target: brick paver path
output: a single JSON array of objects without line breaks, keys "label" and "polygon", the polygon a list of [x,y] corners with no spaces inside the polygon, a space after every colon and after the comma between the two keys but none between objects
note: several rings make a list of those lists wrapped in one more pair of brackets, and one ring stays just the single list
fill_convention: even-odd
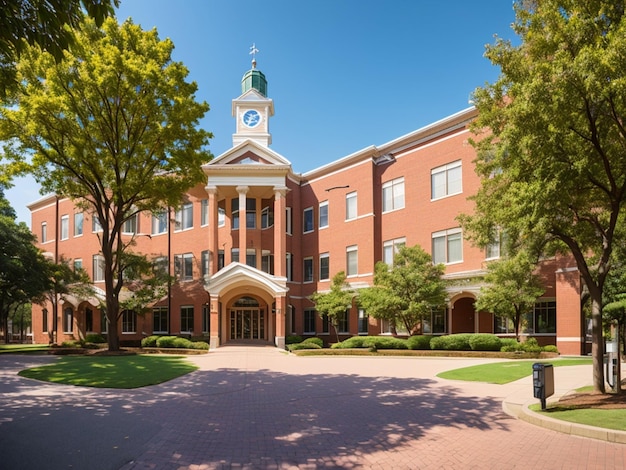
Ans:
[{"label": "brick paver path", "polygon": [[513,387],[445,381],[434,377],[439,371],[481,362],[485,360],[401,358],[294,357],[271,348],[224,347],[208,355],[190,358],[201,367],[199,371],[167,383],[138,390],[94,389],[43,384],[15,376],[18,369],[55,360],[49,357],[0,357],[0,469],[113,469],[118,470],[167,469],[472,469],[621,469],[626,467],[626,446],[552,432],[509,417],[502,412],[501,400]]}]

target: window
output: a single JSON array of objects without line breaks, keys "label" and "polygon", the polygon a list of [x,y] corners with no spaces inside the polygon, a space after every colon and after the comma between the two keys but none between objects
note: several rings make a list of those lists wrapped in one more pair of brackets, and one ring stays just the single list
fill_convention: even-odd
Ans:
[{"label": "window", "polygon": [[95,215],[92,215],[92,232],[99,232],[103,231],[102,225],[101,224],[97,215],[93,214]]},{"label": "window", "polygon": [[316,311],[313,309],[304,309],[304,334],[314,334],[316,330],[315,328],[316,320]]},{"label": "window", "polygon": [[235,248],[231,249],[231,262],[239,262],[240,257],[239,254],[239,250],[238,248]]},{"label": "window", "polygon": [[349,314],[350,310],[346,310],[343,312],[338,314],[337,317],[337,327],[338,333],[349,333]]},{"label": "window", "polygon": [[231,226],[232,230],[239,229],[239,199],[234,197],[231,201],[231,214],[232,218],[231,222]]},{"label": "window", "polygon": [[105,310],[101,310],[100,318],[101,328],[101,333],[105,333],[105,335],[108,331],[108,319]]},{"label": "window", "polygon": [[509,318],[500,316],[494,316],[494,334],[508,334],[515,333],[515,326],[513,320]]},{"label": "window", "polygon": [[400,248],[406,245],[406,239],[403,237],[397,239],[391,240],[384,242],[383,247],[383,259],[382,261],[392,268],[395,254],[400,250]]},{"label": "window", "polygon": [[93,324],[93,310],[90,308],[86,308],[85,311],[85,331],[90,332],[94,331]]},{"label": "window", "polygon": [[261,214],[261,227],[262,229],[266,229],[273,226],[274,224],[274,213],[272,209],[268,206],[268,207],[263,208]]},{"label": "window", "polygon": [[48,330],[48,311],[45,307],[43,310],[42,308],[42,332],[47,332]]},{"label": "window", "polygon": [[153,333],[168,333],[168,307],[153,307]]},{"label": "window", "polygon": [[153,264],[153,269],[155,273],[168,274],[169,272],[169,261],[167,256],[159,256],[154,259]]},{"label": "window", "polygon": [[81,236],[83,233],[83,226],[84,216],[82,212],[78,213],[74,213],[74,236]]},{"label": "window", "polygon": [[125,220],[123,224],[122,231],[124,234],[134,234],[138,233],[138,214],[135,213],[127,219]]},{"label": "window", "polygon": [[313,280],[313,258],[311,257],[307,257],[309,258],[304,258],[303,263],[303,282],[312,282]]},{"label": "window", "polygon": [[295,335],[296,329],[296,310],[294,306],[289,304],[288,308],[289,312],[290,324],[290,332]]},{"label": "window", "polygon": [[185,203],[181,208],[176,211],[175,216],[175,223],[176,231],[180,231],[189,229],[193,228],[193,203]]},{"label": "window", "polygon": [[223,268],[224,268],[225,262],[225,253],[223,249],[219,249],[221,250],[218,250],[218,264],[217,269],[219,270]]},{"label": "window", "polygon": [[83,269],[83,264],[82,259],[75,259],[73,262],[74,271],[79,271]]},{"label": "window", "polygon": [[319,204],[319,228],[324,228],[328,227],[329,223],[329,214],[328,201],[325,201]]},{"label": "window", "polygon": [[226,215],[225,208],[221,206],[218,206],[218,226],[224,226],[225,224]]},{"label": "window", "polygon": [[346,195],[346,220],[351,220],[357,218],[357,192],[351,192]]},{"label": "window", "polygon": [[495,235],[492,242],[486,246],[486,251],[485,255],[486,259],[493,259],[500,258],[504,245],[505,237],[503,232],[499,231]]},{"label": "window", "polygon": [[193,253],[187,253],[180,255],[175,255],[175,275],[178,280],[184,281],[193,280]]},{"label": "window", "polygon": [[429,319],[424,319],[422,322],[422,334],[438,334],[445,333],[446,313],[446,307],[441,307],[439,308],[431,308],[431,311]]},{"label": "window", "polygon": [[365,310],[363,309],[359,309],[358,312],[358,334],[363,334],[367,335],[368,333],[368,316]]},{"label": "window", "polygon": [[320,280],[328,280],[329,278],[329,253],[325,253],[320,255],[320,265],[319,272]]},{"label": "window", "polygon": [[346,252],[346,276],[354,276],[358,274],[358,246],[354,245],[347,247]]},{"label": "window", "polygon": [[93,282],[100,282],[104,281],[104,257],[100,255],[93,255],[92,261],[93,265]]},{"label": "window", "polygon": [[152,215],[152,235],[166,233],[168,229],[168,215],[167,211],[161,211]]},{"label": "window", "polygon": [[286,207],[286,232],[288,235],[292,235],[292,208],[290,207]]},{"label": "window", "polygon": [[208,199],[205,199],[201,200],[201,226],[205,226],[208,225]]},{"label": "window", "polygon": [[463,261],[462,252],[462,236],[461,229],[457,228],[434,233],[432,236],[432,253],[433,263],[437,264],[442,263],[447,264],[459,262]]},{"label": "window", "polygon": [[201,252],[201,276],[205,276],[209,275],[209,250],[205,250]]},{"label": "window", "polygon": [[460,193],[462,192],[462,169],[461,162],[460,160],[431,170],[431,199],[436,199]]},{"label": "window", "polygon": [[248,198],[246,200],[246,229],[256,229],[256,199]]},{"label": "window", "polygon": [[262,271],[272,275],[274,274],[274,258],[272,254],[271,254],[269,250],[262,250],[262,258],[261,269]]},{"label": "window", "polygon": [[293,279],[293,268],[294,258],[292,254],[290,253],[286,253],[286,275],[287,281],[292,281]]},{"label": "window", "polygon": [[205,304],[202,308],[202,332],[205,333],[210,333],[210,310],[209,306]]},{"label": "window", "polygon": [[383,184],[383,212],[387,212],[404,208],[404,178],[398,178]]},{"label": "window", "polygon": [[256,251],[253,247],[252,249],[247,249],[246,252],[246,265],[250,266],[251,267],[256,268],[257,264],[257,256]]},{"label": "window", "polygon": [[552,300],[551,301],[544,300],[536,302],[532,313],[525,315],[523,320],[525,333],[544,334],[552,334],[556,333],[556,301]]},{"label": "window", "polygon": [[46,222],[42,222],[41,225],[41,243],[43,243],[47,242],[47,224]]},{"label": "window", "polygon": [[136,324],[137,316],[135,310],[124,310],[122,314],[122,333],[136,333]]},{"label": "window", "polygon": [[328,315],[324,314],[322,316],[321,314],[322,326],[322,333],[326,333],[325,334],[329,333],[330,329],[330,323]]},{"label": "window", "polygon": [[61,218],[61,240],[64,240],[69,238],[69,216],[64,214]]},{"label": "window", "polygon": [[73,309],[70,307],[68,307],[64,309],[63,314],[63,326],[63,332],[66,333],[72,333],[73,331]]},{"label": "window", "polygon": [[313,208],[308,208],[303,210],[303,233],[307,233],[313,231],[314,229]]},{"label": "window", "polygon": [[381,334],[404,335],[408,335],[408,332],[403,324],[395,323],[390,320],[382,320],[381,325]]},{"label": "window", "polygon": [[193,333],[194,317],[194,306],[181,306],[180,317],[180,322],[181,328],[180,326],[181,333]]}]

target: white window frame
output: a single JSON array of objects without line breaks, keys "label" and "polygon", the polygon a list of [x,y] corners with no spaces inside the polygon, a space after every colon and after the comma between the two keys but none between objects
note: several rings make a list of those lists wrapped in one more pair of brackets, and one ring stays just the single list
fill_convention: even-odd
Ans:
[{"label": "white window frame", "polygon": [[[195,320],[195,310],[193,305],[181,305],[180,310],[180,329],[181,333],[192,333],[193,331],[193,327]],[[185,329],[183,329],[183,311],[188,311],[190,310],[191,312],[191,328]]]},{"label": "white window frame", "polygon": [[137,315],[136,311],[132,310],[124,310],[122,314],[122,334],[132,334],[136,333],[137,329]]},{"label": "white window frame", "polygon": [[92,216],[92,231],[93,233],[102,232],[103,230],[102,224],[99,220],[98,216],[94,213]]},{"label": "white window frame", "polygon": [[45,243],[48,241],[47,226],[47,222],[42,222],[41,225],[41,243]]},{"label": "white window frame", "polygon": [[345,221],[357,219],[358,215],[358,203],[357,192],[355,191],[350,193],[346,194],[346,214]]},{"label": "white window frame", "polygon": [[[431,255],[433,263],[437,264],[441,263],[446,265],[451,264],[457,264],[463,262],[463,243],[462,228],[455,228],[432,233],[432,250]],[[460,258],[451,260],[451,241],[455,242],[458,240],[460,244]],[[436,259],[436,249],[435,245],[436,241],[443,239],[444,257],[443,255],[444,261]]]},{"label": "white window frame", "polygon": [[200,201],[201,211],[201,227],[207,226],[209,225],[208,214],[208,199],[203,199]]},{"label": "white window frame", "polygon": [[393,262],[395,255],[400,249],[401,247],[406,245],[406,237],[401,237],[394,239],[385,241],[383,244],[383,257],[382,261],[392,268]]},{"label": "white window frame", "polygon": [[[178,281],[189,281],[193,280],[193,253],[184,253],[175,255],[175,271],[176,277]],[[187,273],[189,267],[191,269],[191,273],[189,276]]]},{"label": "white window frame", "polygon": [[[358,275],[358,245],[352,245],[347,247],[346,248],[346,277],[354,277]],[[351,266],[351,262],[355,264],[355,272],[352,271]],[[351,257],[355,257],[354,261]]]},{"label": "white window frame", "polygon": [[405,190],[404,177],[399,178],[396,178],[383,184],[382,189],[382,209],[383,213],[386,213],[405,208]]},{"label": "white window frame", "polygon": [[218,214],[218,226],[221,227],[225,226],[226,214],[225,208],[217,206],[219,207],[217,208]]},{"label": "white window frame", "polygon": [[285,231],[286,229],[286,234],[291,235],[293,234],[292,228],[293,224],[292,213],[292,208],[290,207],[286,207],[286,226]]},{"label": "white window frame", "polygon": [[74,232],[73,230],[74,237],[82,236],[83,234],[84,215],[83,212],[77,212],[75,213],[74,214]]},{"label": "white window frame", "polygon": [[69,239],[69,215],[64,215],[61,217],[60,224],[60,239],[63,240]]},{"label": "white window frame", "polygon": [[319,206],[318,221],[318,225],[319,229],[327,228],[329,225],[329,204],[327,200],[320,203]]},{"label": "white window frame", "polygon": [[152,213],[151,232],[152,235],[156,235],[160,234],[167,233],[168,229],[168,213],[165,209],[156,213]]},{"label": "white window frame", "polygon": [[[302,280],[303,278],[303,283],[310,283],[314,281],[314,266],[313,257],[307,257],[303,258],[303,275]],[[310,274],[307,273],[307,265],[310,265]]]},{"label": "white window frame", "polygon": [[93,282],[104,282],[104,258],[101,254],[97,254],[92,256],[92,274]]},{"label": "white window frame", "polygon": [[[320,254],[319,259],[319,277],[320,281],[326,281],[330,279],[330,260],[329,253],[327,252],[325,253]],[[326,273],[326,277],[323,277],[323,273],[324,271],[322,267],[322,263],[323,259],[327,261]]]},{"label": "white window frame", "polygon": [[[458,160],[436,168],[431,170],[431,201],[463,193],[462,176],[462,160]],[[456,175],[456,170],[458,169],[460,173],[457,179],[452,180],[451,177]],[[435,180],[441,178],[442,176],[441,184],[436,185]],[[439,188],[443,188],[440,192]]]},{"label": "white window frame", "polygon": [[[316,334],[316,313],[315,309],[311,308],[306,308],[303,312],[303,334]],[[308,324],[307,317],[308,315],[310,321],[312,316],[313,329],[307,329]]]},{"label": "white window frame", "polygon": [[83,262],[81,258],[78,258],[73,260],[73,267],[74,271],[78,271],[82,269],[83,269]]},{"label": "white window frame", "polygon": [[190,202],[183,204],[180,208],[176,210],[175,217],[175,231],[178,232],[193,229],[193,203]]},{"label": "white window frame", "polygon": [[[158,333],[162,334],[164,333],[168,333],[169,324],[169,320],[168,307],[166,306],[161,306],[157,307],[153,307],[152,312],[153,310],[153,333],[157,334]],[[157,316],[157,310],[158,312],[158,318],[160,319],[164,318],[166,326],[165,330],[160,330],[155,329],[156,323],[154,320]],[[160,320],[158,327],[162,327],[162,323]]]},{"label": "white window frame", "polygon": [[274,223],[274,216],[273,209],[269,206],[267,206],[262,209],[261,214],[261,229],[267,229],[273,227]]},{"label": "white window frame", "polygon": [[127,235],[134,235],[138,233],[139,225],[138,214],[136,213],[125,220],[122,226],[122,234]]},{"label": "white window frame", "polygon": [[[314,208],[312,207],[308,207],[303,210],[303,215],[302,224],[303,234],[311,233],[315,230],[314,221]],[[307,231],[307,220],[309,220],[310,219],[311,228]],[[307,215],[310,214],[310,217]]]}]

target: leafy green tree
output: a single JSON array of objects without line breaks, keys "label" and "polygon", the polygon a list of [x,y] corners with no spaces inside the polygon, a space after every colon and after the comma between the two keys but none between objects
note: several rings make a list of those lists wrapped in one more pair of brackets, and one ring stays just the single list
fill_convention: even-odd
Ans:
[{"label": "leafy green tree", "polygon": [[146,32],[129,20],[121,25],[109,17],[101,29],[88,19],[76,34],[71,54],[66,52],[64,61],[58,64],[51,55],[32,48],[24,52],[18,66],[20,91],[14,103],[0,110],[0,138],[8,141],[4,153],[12,159],[9,172],[31,172],[45,191],[69,198],[97,219],[102,229],[99,235],[103,260],[109,349],[119,350],[118,318],[121,314],[119,296],[124,283],[125,253],[130,245],[122,235],[123,223],[143,211],[156,212],[164,207],[178,207],[186,190],[205,179],[200,166],[210,160],[210,153],[205,149],[211,134],[198,128],[199,121],[208,110],[208,105],[195,99],[197,83],[185,81],[189,71],[179,62],[172,61],[173,44],[169,39],[160,40],[156,30]]},{"label": "leafy green tree", "polygon": [[35,245],[35,238],[24,222],[17,224],[15,220],[15,213],[4,196],[2,188],[0,186],[0,320],[6,343],[10,342],[10,333],[8,329],[8,318],[24,305],[35,299],[41,299],[42,295],[49,287],[48,269],[49,265],[41,252]]},{"label": "leafy green tree", "polygon": [[485,277],[486,286],[482,287],[475,305],[477,311],[487,311],[499,316],[512,320],[515,326],[515,335],[519,342],[519,337],[522,315],[532,310],[536,301],[544,292],[540,278],[535,272],[536,266],[527,253],[522,251],[513,257],[492,261],[487,265],[487,273]]},{"label": "leafy green tree", "polygon": [[476,169],[484,181],[475,198],[476,213],[462,222],[467,232],[479,245],[487,244],[496,227],[504,228],[513,240],[520,240],[528,250],[549,254],[559,250],[573,254],[591,300],[593,375],[594,390],[604,392],[602,317],[602,294],[610,266],[611,255],[626,199],[626,167],[624,163],[626,103],[626,18],[624,14],[624,2],[611,0],[544,0],[540,2],[516,2],[514,29],[521,39],[519,46],[500,39],[487,48],[486,56],[502,70],[498,80],[474,91],[474,101],[479,113],[473,129],[478,133]]},{"label": "leafy green tree", "polygon": [[337,342],[339,342],[338,333],[338,321],[340,316],[345,314],[351,308],[353,298],[355,293],[346,280],[347,278],[344,271],[340,271],[332,279],[330,291],[326,292],[316,292],[310,296],[310,300],[314,302],[317,310],[320,315],[325,315],[334,328]]},{"label": "leafy green tree", "polygon": [[97,25],[101,25],[106,17],[114,14],[113,8],[119,6],[119,0],[2,0],[0,15],[0,97],[5,97],[7,88],[16,85],[15,74],[15,65],[21,53],[30,45],[35,45],[52,54],[57,60],[61,60],[63,56],[63,51],[68,49],[73,43],[74,38],[72,30],[80,27],[81,21],[85,12],[96,21]]},{"label": "leafy green tree", "polygon": [[410,333],[414,332],[421,320],[429,318],[432,309],[444,305],[446,298],[446,285],[442,277],[445,267],[441,264],[434,265],[431,256],[423,250],[419,245],[411,247],[403,246],[394,256],[392,268],[383,262],[378,262],[375,267],[374,286],[359,291],[358,302],[367,312],[372,317],[389,321],[394,329],[398,326],[403,326]]},{"label": "leafy green tree", "polygon": [[20,342],[24,342],[27,329],[32,325],[32,306],[29,302],[18,306],[14,311],[9,314],[9,319],[13,325],[18,327],[20,336]]}]

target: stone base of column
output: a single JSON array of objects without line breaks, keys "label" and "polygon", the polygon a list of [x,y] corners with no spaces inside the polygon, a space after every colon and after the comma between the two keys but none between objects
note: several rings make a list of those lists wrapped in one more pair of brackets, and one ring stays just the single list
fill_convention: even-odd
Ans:
[{"label": "stone base of column", "polygon": [[209,349],[209,351],[213,350],[219,347],[219,336],[210,336]]},{"label": "stone base of column", "polygon": [[275,336],[275,346],[281,349],[285,349],[285,337],[283,336]]}]

